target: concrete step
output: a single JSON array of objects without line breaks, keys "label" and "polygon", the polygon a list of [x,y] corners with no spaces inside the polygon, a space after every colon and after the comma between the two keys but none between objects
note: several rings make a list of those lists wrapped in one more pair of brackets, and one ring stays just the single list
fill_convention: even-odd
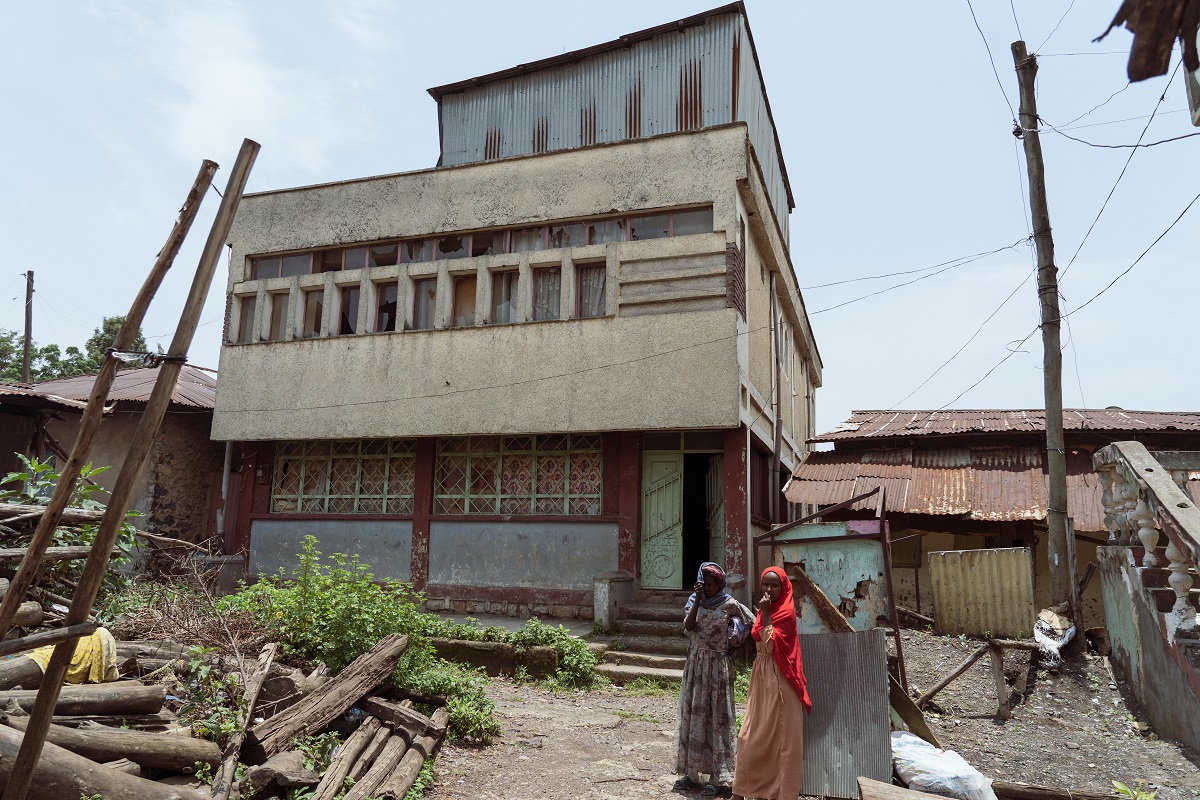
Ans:
[{"label": "concrete step", "polygon": [[661,680],[681,681],[683,674],[681,669],[667,669],[617,664],[601,663],[594,668],[596,673],[604,676],[616,684],[623,685],[637,678],[650,678]]},{"label": "concrete step", "polygon": [[597,644],[607,645],[607,653],[628,651],[657,654],[686,656],[689,644],[689,640],[684,636],[672,637],[633,635],[626,633],[619,633],[615,635],[594,637],[592,641]]},{"label": "concrete step", "polygon": [[691,593],[691,590],[640,589],[635,592],[632,604],[667,605],[682,609]]},{"label": "concrete step", "polygon": [[628,651],[608,650],[604,656],[602,663],[644,667],[659,669],[669,669],[682,670],[686,663],[686,657]]},{"label": "concrete step", "polygon": [[620,620],[640,620],[683,623],[683,605],[668,605],[636,603],[621,606],[619,612]]},{"label": "concrete step", "polygon": [[620,635],[629,636],[658,636],[656,637],[686,639],[686,633],[681,620],[665,621],[634,619],[622,619],[617,621],[617,630]]}]

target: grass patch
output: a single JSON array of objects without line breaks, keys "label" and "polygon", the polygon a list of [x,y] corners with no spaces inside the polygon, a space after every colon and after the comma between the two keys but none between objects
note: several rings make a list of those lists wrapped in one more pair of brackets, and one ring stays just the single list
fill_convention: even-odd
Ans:
[{"label": "grass patch", "polygon": [[432,785],[434,777],[434,759],[431,755],[425,761],[412,786],[406,794],[403,800],[423,800],[426,790]]},{"label": "grass patch", "polygon": [[652,723],[656,723],[658,719],[652,715],[647,713],[638,713],[619,710],[611,712],[622,719],[627,719]]},{"label": "grass patch", "polygon": [[634,679],[625,684],[624,691],[626,695],[647,697],[658,696],[679,695],[681,691],[681,681],[641,676]]},{"label": "grass patch", "polygon": [[752,660],[747,662],[735,662],[735,680],[734,684],[735,696],[735,701],[739,703],[744,703],[747,701],[753,664]]}]

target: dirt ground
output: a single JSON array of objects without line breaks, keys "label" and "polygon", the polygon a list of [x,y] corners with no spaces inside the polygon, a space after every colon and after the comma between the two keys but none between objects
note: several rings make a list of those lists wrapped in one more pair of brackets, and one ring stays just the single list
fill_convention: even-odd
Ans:
[{"label": "dirt ground", "polygon": [[[1080,668],[1033,672],[1026,700],[1015,706],[1012,719],[1002,723],[994,719],[997,702],[988,660],[986,656],[940,694],[928,710],[929,722],[941,740],[989,777],[1066,789],[1111,790],[1111,780],[1149,784],[1162,800],[1200,797],[1200,760],[1195,753],[1138,728],[1145,720],[1127,704],[1127,686],[1110,680],[1102,659],[1087,659]],[[425,795],[432,800],[480,798],[500,800],[574,800],[579,797],[636,799],[697,796],[695,792],[673,792],[673,731],[677,698],[673,696],[637,696],[614,686],[588,692],[556,694],[532,685],[494,679],[489,690],[504,730],[495,745],[481,748],[445,745],[437,760],[434,785]],[[979,643],[970,640],[905,631],[904,645],[910,685],[924,691],[957,666]],[[1005,659],[1010,681],[1028,658],[1014,653]]]}]

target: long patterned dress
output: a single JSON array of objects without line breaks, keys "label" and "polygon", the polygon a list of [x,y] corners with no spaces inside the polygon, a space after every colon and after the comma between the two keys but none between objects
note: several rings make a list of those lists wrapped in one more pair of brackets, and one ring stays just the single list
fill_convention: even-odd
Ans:
[{"label": "long patterned dress", "polygon": [[697,611],[695,629],[687,633],[691,641],[683,676],[676,734],[676,772],[700,784],[730,786],[734,775],[736,748],[736,717],[734,695],[734,672],[728,648],[744,635],[738,602],[731,598],[712,610],[701,606]]}]

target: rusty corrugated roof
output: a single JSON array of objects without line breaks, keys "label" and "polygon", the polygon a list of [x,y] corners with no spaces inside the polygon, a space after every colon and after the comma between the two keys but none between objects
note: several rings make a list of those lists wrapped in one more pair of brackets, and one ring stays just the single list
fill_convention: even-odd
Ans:
[{"label": "rusty corrugated roof", "polygon": [[0,402],[3,402],[3,398],[16,399],[16,405],[31,407],[49,407],[70,410],[81,410],[86,406],[86,402],[81,402],[54,394],[40,391],[34,386],[27,384],[14,384],[0,383]]},{"label": "rusty corrugated roof", "polygon": [[[1038,446],[990,448],[940,448],[918,449],[899,447],[886,450],[840,450],[811,452],[795,471],[784,493],[790,502],[825,506],[840,503],[883,484],[887,490],[889,512],[955,517],[983,521],[1045,520],[1048,499],[1046,469]],[[1102,490],[1087,451],[1070,451],[1067,458],[1068,508],[1078,531],[1104,531]],[[854,507],[874,508],[875,497]]]},{"label": "rusty corrugated roof", "polygon": [[[849,419],[810,441],[817,442],[833,442],[864,439],[985,433],[1042,432],[1045,428],[1045,413],[1043,409],[985,409],[981,410],[920,410],[854,411]],[[1064,409],[1064,430],[1129,431],[1165,431],[1174,430],[1200,432],[1200,412],[1129,411],[1121,409]]]},{"label": "rusty corrugated roof", "polygon": [[[182,368],[171,398],[172,404],[208,409],[213,409],[215,402],[217,376],[215,371],[186,364]],[[108,401],[147,402],[158,376],[160,367],[135,369],[126,369],[119,371],[108,394]],[[36,384],[31,390],[40,395],[55,395],[65,398],[86,403],[94,382],[95,375],[88,375],[47,381]]]}]

